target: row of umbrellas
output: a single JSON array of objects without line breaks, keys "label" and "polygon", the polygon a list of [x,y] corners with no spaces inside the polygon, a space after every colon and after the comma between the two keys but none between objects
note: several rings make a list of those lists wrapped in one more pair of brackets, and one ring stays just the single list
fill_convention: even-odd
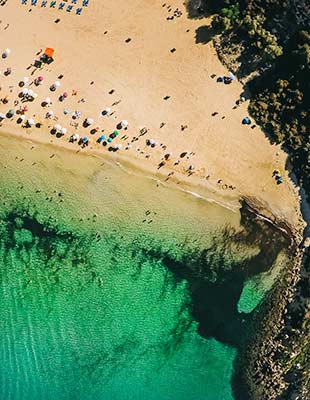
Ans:
[{"label": "row of umbrellas", "polygon": [[61,127],[61,125],[59,124],[55,124],[53,128],[53,129],[56,133],[60,133],[64,135],[67,133],[67,129],[65,127]]}]

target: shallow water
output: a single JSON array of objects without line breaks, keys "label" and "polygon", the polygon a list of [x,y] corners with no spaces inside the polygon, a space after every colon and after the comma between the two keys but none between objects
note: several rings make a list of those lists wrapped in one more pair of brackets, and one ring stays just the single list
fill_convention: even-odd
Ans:
[{"label": "shallow water", "polygon": [[231,380],[238,347],[246,335],[247,324],[246,319],[261,301],[274,280],[280,264],[276,256],[272,254],[270,265],[260,264],[258,256],[262,251],[259,234],[255,234],[241,224],[239,214],[134,174],[130,175],[118,167],[101,160],[58,151],[52,158],[51,147],[28,144],[2,139],[0,147],[1,172],[0,251],[1,280],[0,305],[0,399],[89,399],[224,400],[233,399]]}]

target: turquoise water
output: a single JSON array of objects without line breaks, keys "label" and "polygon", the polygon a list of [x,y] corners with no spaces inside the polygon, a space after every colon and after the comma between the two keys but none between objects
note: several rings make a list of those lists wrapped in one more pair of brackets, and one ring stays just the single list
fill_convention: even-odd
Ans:
[{"label": "turquoise water", "polygon": [[[261,228],[242,228],[238,214],[148,181],[96,160],[78,159],[86,168],[74,167],[74,155],[68,166],[61,158],[53,162],[44,155],[45,148],[33,155],[16,145],[13,158],[7,151],[1,154],[0,268],[0,399],[25,400],[49,399],[160,400],[233,400],[231,382],[236,358],[247,329],[246,318],[262,299],[272,281],[258,271],[270,269],[272,265],[260,264],[257,257],[262,251]],[[35,156],[41,158],[40,168],[33,169]],[[253,276],[266,284],[260,286],[251,284]]]}]

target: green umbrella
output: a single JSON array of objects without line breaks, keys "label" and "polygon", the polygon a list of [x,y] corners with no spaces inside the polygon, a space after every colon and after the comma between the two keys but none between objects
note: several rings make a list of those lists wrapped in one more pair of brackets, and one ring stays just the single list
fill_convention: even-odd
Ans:
[{"label": "green umbrella", "polygon": [[7,114],[10,118],[11,117],[15,115],[15,110],[14,109],[10,109]]}]

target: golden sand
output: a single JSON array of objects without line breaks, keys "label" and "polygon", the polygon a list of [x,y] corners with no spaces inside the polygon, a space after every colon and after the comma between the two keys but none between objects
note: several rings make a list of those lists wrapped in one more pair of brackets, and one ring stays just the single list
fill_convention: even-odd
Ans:
[{"label": "golden sand", "polygon": [[[171,15],[161,2],[131,0],[131,2],[90,0],[88,8],[84,8],[81,16],[51,8],[33,7],[23,5],[19,2],[8,1],[1,9],[0,37],[3,48],[11,48],[11,54],[5,59],[0,59],[0,69],[1,97],[8,95],[10,101],[6,104],[0,103],[0,112],[6,113],[11,108],[18,109],[21,104],[13,105],[21,90],[17,83],[25,76],[31,78],[29,87],[39,94],[34,102],[26,103],[29,109],[25,116],[44,123],[41,128],[24,129],[16,123],[17,117],[3,122],[0,129],[30,140],[56,144],[78,151],[111,158],[119,162],[128,162],[160,178],[181,185],[187,190],[198,192],[208,191],[234,204],[242,197],[253,197],[265,204],[278,216],[295,225],[299,219],[297,190],[293,185],[286,170],[287,156],[279,147],[271,144],[259,128],[252,129],[241,124],[243,117],[247,116],[247,101],[234,109],[235,104],[243,90],[242,85],[234,80],[230,86],[219,83],[210,75],[223,76],[229,73],[220,62],[210,41],[206,44],[196,43],[196,30],[200,27],[210,24],[210,20],[189,20],[183,2],[175,0],[168,3],[174,11],[178,7],[182,13],[181,17],[167,20],[167,16]],[[128,120],[129,124],[127,131],[122,130],[114,142],[123,146],[117,153],[111,153],[95,140],[103,133],[108,136],[122,119]],[[55,48],[55,61],[38,69],[33,68],[33,64],[45,47]],[[68,143],[68,137],[75,133],[90,137],[89,147],[81,150],[77,143]],[[48,108],[53,110],[57,120],[46,120],[44,116],[48,109],[40,104],[47,97],[51,97],[52,105]],[[67,129],[67,134],[61,138],[50,135],[50,129],[56,122]],[[71,117],[62,112],[66,109],[80,112],[79,126],[75,128]],[[279,169],[284,177],[284,183],[277,186],[272,175],[273,169]],[[53,93],[48,88],[61,74],[60,87]],[[86,129],[82,127],[82,121],[88,117],[94,118],[94,124]],[[158,166],[166,153],[172,152],[171,157],[160,170]],[[31,82],[41,74],[44,78],[43,84],[37,87]],[[111,116],[102,118],[101,110],[111,106]],[[153,139],[159,144],[153,149],[146,145],[146,139]],[[66,90],[69,97],[61,103],[57,98]],[[90,131],[95,126],[100,126],[100,133],[91,136]],[[145,126],[148,130],[147,134],[139,137],[139,130]],[[7,66],[13,69],[9,76],[2,75]],[[187,151],[187,156],[180,159],[180,153]],[[78,95],[72,95],[72,90],[76,90]],[[189,173],[189,166],[193,166],[193,171]],[[59,145],[54,152],[61,151]]]}]

